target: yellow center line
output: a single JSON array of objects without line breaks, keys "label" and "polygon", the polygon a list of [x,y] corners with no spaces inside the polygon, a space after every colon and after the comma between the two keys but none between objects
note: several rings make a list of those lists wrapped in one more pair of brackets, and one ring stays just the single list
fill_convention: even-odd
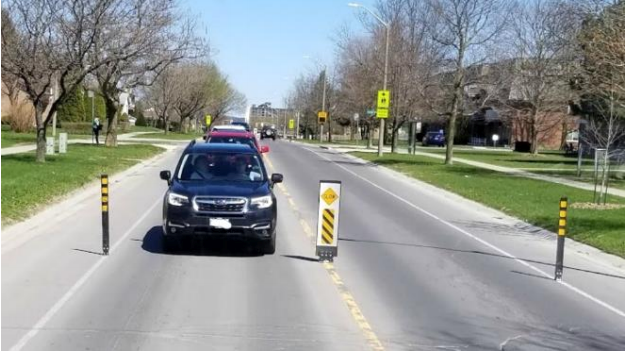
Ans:
[{"label": "yellow center line", "polygon": [[[345,304],[348,308],[353,319],[367,341],[371,349],[375,351],[383,351],[384,347],[363,314],[355,299],[340,277],[333,264],[326,261],[323,266],[330,277]],[[279,189],[287,199],[291,207],[296,214],[300,214],[298,208],[286,188],[283,184],[277,184]],[[306,236],[311,239],[315,239],[316,237],[311,228],[303,218],[299,217],[299,222]],[[276,170],[267,155],[262,155],[270,169],[272,173]]]}]

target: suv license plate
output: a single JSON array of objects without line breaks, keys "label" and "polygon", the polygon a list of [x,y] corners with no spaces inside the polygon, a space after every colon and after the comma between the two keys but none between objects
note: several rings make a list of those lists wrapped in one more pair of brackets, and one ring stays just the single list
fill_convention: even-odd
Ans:
[{"label": "suv license plate", "polygon": [[210,217],[209,222],[210,227],[212,227],[222,229],[231,229],[232,226],[230,220],[225,218],[211,218]]}]

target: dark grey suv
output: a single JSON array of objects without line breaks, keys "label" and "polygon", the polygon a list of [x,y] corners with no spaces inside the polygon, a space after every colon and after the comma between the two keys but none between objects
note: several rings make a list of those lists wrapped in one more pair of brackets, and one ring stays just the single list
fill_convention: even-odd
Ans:
[{"label": "dark grey suv", "polygon": [[184,151],[173,174],[166,170],[160,173],[161,178],[168,181],[169,187],[164,197],[163,210],[163,242],[165,250],[169,251],[180,245],[182,239],[192,237],[221,238],[237,238],[256,243],[263,253],[271,254],[275,253],[277,208],[273,185],[283,181],[282,174],[273,174],[269,180],[260,153],[247,145],[227,144],[196,144],[192,142]]}]

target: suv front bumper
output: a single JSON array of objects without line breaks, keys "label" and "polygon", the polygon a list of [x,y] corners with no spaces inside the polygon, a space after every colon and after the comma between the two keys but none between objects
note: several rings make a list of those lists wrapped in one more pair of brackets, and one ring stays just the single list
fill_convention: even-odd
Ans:
[{"label": "suv front bumper", "polygon": [[[198,213],[189,208],[183,207],[174,207],[170,206],[164,214],[163,226],[165,235],[175,237],[187,237],[191,236],[215,238],[221,237],[266,240],[270,239],[275,232],[276,218],[276,214],[273,206],[267,209],[255,210],[250,210],[245,213],[237,215],[225,214],[220,214]],[[210,218],[220,218],[229,220],[232,228],[229,229],[210,227]]]}]

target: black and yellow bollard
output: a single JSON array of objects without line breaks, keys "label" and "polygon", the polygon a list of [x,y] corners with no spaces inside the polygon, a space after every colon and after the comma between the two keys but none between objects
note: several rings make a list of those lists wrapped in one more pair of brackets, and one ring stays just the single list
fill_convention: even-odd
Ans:
[{"label": "black and yellow bollard", "polygon": [[567,214],[568,200],[566,197],[562,197],[560,201],[559,208],[559,219],[557,237],[557,251],[555,271],[555,280],[558,281],[562,280],[564,251],[566,231],[567,221]]},{"label": "black and yellow bollard", "polygon": [[101,201],[102,223],[102,240],[103,254],[108,256],[109,250],[109,201],[108,178],[108,174],[101,174]]}]

